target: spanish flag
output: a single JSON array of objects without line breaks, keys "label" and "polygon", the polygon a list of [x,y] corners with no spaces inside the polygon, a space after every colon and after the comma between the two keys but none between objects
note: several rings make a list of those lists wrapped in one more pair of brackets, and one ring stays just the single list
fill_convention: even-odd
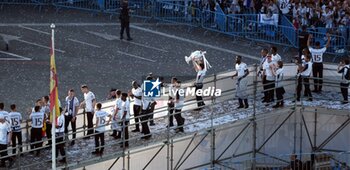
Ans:
[{"label": "spanish flag", "polygon": [[[55,115],[56,121],[60,114],[59,107],[58,92],[58,88],[57,90],[58,85],[58,81],[56,67],[55,60],[54,41],[54,34],[52,34],[51,40],[50,59],[50,121],[51,123],[53,119],[53,115]],[[55,126],[54,124],[53,126]],[[57,121],[56,122],[57,124]]]}]

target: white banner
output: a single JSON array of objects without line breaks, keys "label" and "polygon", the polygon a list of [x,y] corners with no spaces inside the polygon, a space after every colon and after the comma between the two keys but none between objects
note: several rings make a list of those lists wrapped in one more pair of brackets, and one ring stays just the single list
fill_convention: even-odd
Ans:
[{"label": "white banner", "polygon": [[278,18],[279,18],[278,14],[269,15],[265,14],[260,14],[259,17],[259,23],[264,24],[274,25],[277,26],[278,24]]}]

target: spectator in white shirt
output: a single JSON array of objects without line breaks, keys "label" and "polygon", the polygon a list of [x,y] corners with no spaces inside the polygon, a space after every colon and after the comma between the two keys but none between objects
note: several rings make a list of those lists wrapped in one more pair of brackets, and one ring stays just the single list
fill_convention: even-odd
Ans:
[{"label": "spectator in white shirt", "polygon": [[347,73],[350,77],[349,73],[350,75],[349,71],[350,67],[349,63],[349,59],[345,58],[347,59],[343,59],[342,63],[341,61],[338,67],[338,73],[342,74],[342,79],[340,85],[341,92],[343,97],[343,101],[340,103],[345,104],[349,103],[348,102],[348,90],[350,82],[349,77],[345,77]]},{"label": "spectator in white shirt", "polygon": [[8,160],[10,163],[9,167],[10,169],[14,162],[12,158],[11,157],[7,157],[5,156],[8,156],[7,147],[7,146],[11,144],[11,138],[12,134],[10,125],[8,123],[5,119],[4,115],[0,115],[0,157],[6,157],[6,158],[1,158],[1,162],[0,167],[6,167],[5,161]]},{"label": "spectator in white shirt", "polygon": [[102,105],[101,103],[97,103],[96,106],[96,111],[95,118],[96,116],[95,131],[95,151],[91,153],[97,155],[102,155],[104,151],[105,140],[104,139],[104,133],[106,130],[106,125],[108,125],[110,120],[110,118],[107,122],[107,117],[109,117],[108,113],[102,110],[101,111]]},{"label": "spectator in white shirt", "polygon": [[75,144],[76,134],[76,118],[78,113],[79,107],[79,101],[77,97],[76,98],[75,93],[73,89],[71,89],[68,91],[68,95],[65,100],[65,134],[67,135],[67,139],[69,138],[68,135],[68,127],[70,123],[73,135],[72,133],[72,138],[71,145],[73,145]]},{"label": "spectator in white shirt", "polygon": [[56,160],[58,157],[60,152],[62,159],[58,161],[61,163],[66,163],[65,146],[64,138],[65,126],[65,116],[63,112],[62,113],[62,108],[60,108],[60,115],[57,120],[56,127]]},{"label": "spectator in white shirt", "polygon": [[305,96],[308,97],[308,101],[312,101],[312,96],[310,88],[309,78],[311,74],[312,70],[312,66],[311,57],[308,55],[306,55],[305,58],[305,63],[299,64],[301,63],[296,62],[296,63],[298,67],[298,72],[300,73],[298,77],[297,92],[297,97],[296,101],[300,101],[302,86],[302,84],[304,84],[305,90]]},{"label": "spectator in white shirt", "polygon": [[12,148],[14,148],[12,152],[14,154],[16,154],[16,148],[17,144],[16,139],[17,139],[19,147],[20,152],[22,152],[22,134],[21,127],[22,117],[21,113],[17,112],[16,106],[17,105],[13,104],[9,107],[11,108],[11,112],[9,113],[9,117],[11,120],[12,138]]},{"label": "spectator in white shirt", "polygon": [[130,146],[129,145],[128,138],[129,140],[129,134],[128,129],[130,117],[130,103],[128,99],[127,101],[128,94],[126,93],[122,93],[121,99],[122,103],[120,112],[118,112],[118,117],[120,121],[122,129],[121,136],[122,134],[122,141],[120,146],[121,148],[126,147]]},{"label": "spectator in white shirt", "polygon": [[87,85],[82,85],[81,88],[81,90],[84,94],[84,100],[80,105],[81,108],[85,108],[85,112],[87,116],[87,126],[88,128],[86,136],[84,139],[90,139],[90,135],[94,133],[93,126],[93,122],[94,110],[96,102],[95,96],[93,92],[90,91]]},{"label": "spectator in white shirt", "polygon": [[249,73],[248,67],[247,67],[246,63],[242,62],[242,57],[240,56],[236,56],[236,62],[235,66],[236,72],[232,77],[232,78],[237,77],[236,88],[236,97],[238,97],[239,105],[236,109],[247,108],[249,107],[247,95],[246,91],[247,89],[247,77]]},{"label": "spectator in white shirt", "polygon": [[135,129],[131,131],[133,132],[140,132],[139,123],[140,119],[140,115],[142,102],[142,90],[136,81],[133,81],[132,84],[132,88],[130,97],[135,100],[134,101],[133,110],[135,122]]},{"label": "spectator in white shirt", "polygon": [[[29,117],[30,118],[32,123],[31,122],[32,129],[31,127],[31,132],[30,139],[31,137],[30,143],[31,141],[31,146],[30,146],[32,150],[37,148],[36,153],[37,151],[36,156],[39,156],[40,154],[40,149],[37,149],[43,146],[42,145],[42,133],[43,123],[46,117],[44,112],[40,111],[40,106],[35,106],[34,108],[34,112],[31,113]],[[30,152],[33,153],[33,151]]]},{"label": "spectator in white shirt", "polygon": [[195,85],[196,97],[197,104],[198,108],[194,110],[200,111],[205,104],[201,95],[197,95],[197,90],[199,90],[203,88],[203,81],[206,74],[206,69],[203,67],[205,67],[204,63],[200,63],[198,64],[197,62],[193,62],[194,64],[195,69],[197,73]]},{"label": "spectator in white shirt", "polygon": [[276,64],[277,62],[282,60],[281,57],[277,52],[277,47],[273,46],[272,46],[270,51],[271,51],[272,60],[273,64]]},{"label": "spectator in white shirt", "polygon": [[120,127],[118,123],[119,119],[118,117],[118,113],[121,107],[120,105],[121,101],[121,95],[122,93],[120,89],[116,90],[116,95],[115,104],[111,116],[110,114],[112,123],[111,124],[111,128],[113,131],[113,132],[110,136],[114,137],[115,139],[119,139],[121,138],[120,133]]},{"label": "spectator in white shirt", "polygon": [[184,89],[181,89],[181,81],[177,80],[175,83],[176,93],[174,97],[175,102],[174,100],[175,115],[174,116],[177,122],[177,124],[176,133],[180,132],[184,132],[184,127],[183,127],[185,119],[181,116],[181,113],[182,109],[184,106],[185,93]]},{"label": "spectator in white shirt", "polygon": [[272,72],[272,69],[274,69],[274,65],[272,61],[272,56],[270,55],[268,55],[263,67],[263,72],[266,77],[266,83],[267,97],[265,102],[269,103],[274,101],[274,98],[275,78]]},{"label": "spectator in white shirt", "polygon": [[285,92],[285,91],[282,84],[283,79],[284,75],[283,63],[282,61],[278,61],[277,64],[277,69],[272,69],[272,73],[274,74],[275,78],[275,84],[276,90],[275,88],[277,102],[275,103],[277,104],[272,107],[274,108],[283,107],[284,105],[283,99],[283,95]]}]

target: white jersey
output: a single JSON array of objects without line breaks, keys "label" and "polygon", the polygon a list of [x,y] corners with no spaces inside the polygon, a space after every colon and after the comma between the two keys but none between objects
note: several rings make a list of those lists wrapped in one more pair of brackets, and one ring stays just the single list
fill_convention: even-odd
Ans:
[{"label": "white jersey", "polygon": [[84,98],[86,106],[85,109],[86,112],[93,112],[94,109],[92,103],[93,105],[93,100],[95,100],[95,96],[90,90],[88,93],[84,93]]},{"label": "white jersey", "polygon": [[273,55],[272,53],[272,62],[277,63],[277,62],[282,60],[280,55],[279,54]]},{"label": "white jersey", "polygon": [[4,123],[0,123],[0,144],[5,145],[9,144],[8,143],[8,134],[11,130],[10,125],[5,121]]},{"label": "white jersey", "polygon": [[69,97],[68,95],[65,100],[65,104],[66,110],[68,115],[77,116],[75,115],[76,111],[75,109],[79,106],[79,102],[78,98],[74,96],[71,100]]},{"label": "white jersey", "polygon": [[274,81],[275,79],[274,75],[273,75],[270,65],[272,65],[272,62],[268,63],[270,62],[266,61],[263,66],[264,71],[265,69],[266,80],[270,81]]},{"label": "white jersey", "polygon": [[197,72],[196,83],[203,83],[204,77],[206,75],[206,71],[205,70],[201,70]]},{"label": "white jersey", "polygon": [[290,10],[291,5],[289,1],[290,0],[281,0],[277,1],[279,2],[279,7],[282,13],[284,14],[288,14]]},{"label": "white jersey", "polygon": [[13,132],[19,132],[21,131],[21,127],[22,117],[21,113],[17,112],[10,112],[9,115],[9,117],[11,121],[11,128]]},{"label": "white jersey", "polygon": [[64,133],[65,127],[65,119],[64,114],[61,114],[58,118],[57,123],[58,127],[56,129],[56,133]]},{"label": "white jersey", "polygon": [[305,68],[301,73],[300,75],[303,77],[309,77],[311,75],[312,69],[312,62],[308,61],[310,62],[307,62],[302,64]]},{"label": "white jersey", "polygon": [[119,111],[115,114],[118,114],[116,115],[116,119],[120,119],[119,115],[122,114],[119,112],[122,112],[122,108],[123,100],[122,102],[121,98],[117,98],[115,102],[115,104],[114,109]]},{"label": "white jersey", "polygon": [[275,87],[282,87],[282,83],[284,74],[284,69],[282,68],[278,68],[276,71],[275,83]]},{"label": "white jersey", "polygon": [[[181,110],[184,106],[184,101],[185,97],[184,94],[186,94],[185,88],[184,90],[183,88],[184,92],[183,95],[177,94],[175,96],[175,100],[176,98],[174,105],[175,109],[177,110]],[[178,89],[177,93],[179,93],[179,90],[181,89]]]},{"label": "white jersey", "polygon": [[96,126],[95,130],[99,132],[104,132],[106,130],[107,120],[108,113],[104,111],[100,110],[98,111],[96,111],[95,116],[97,121],[97,117],[99,119],[98,124]]},{"label": "white jersey", "polygon": [[143,97],[142,96],[142,90],[139,86],[137,89],[133,88],[132,90],[132,94],[135,96],[134,98],[134,105],[141,106],[142,102],[141,99],[138,99],[135,97]]},{"label": "white jersey", "polygon": [[315,49],[311,47],[309,47],[309,50],[312,56],[313,63],[322,63],[323,61],[323,55],[327,49],[328,48],[324,47],[320,49]]},{"label": "white jersey", "polygon": [[4,117],[4,118],[8,124],[11,124],[11,120],[9,118],[9,113],[6,111],[2,110],[1,112],[0,110],[0,115],[3,115]]},{"label": "white jersey", "polygon": [[128,121],[130,118],[130,103],[127,99],[125,102],[121,100],[121,109],[118,113],[118,119],[119,119],[121,120],[123,116],[125,111],[127,112],[125,117],[125,121],[126,120]]},{"label": "white jersey", "polygon": [[32,122],[32,128],[42,128],[43,126],[44,116],[44,112],[33,112],[30,114],[30,118]]},{"label": "white jersey", "polygon": [[238,78],[239,78],[244,76],[246,71],[248,70],[247,64],[246,64],[242,62],[243,63],[237,64],[239,63],[236,63],[235,68],[236,69]]}]

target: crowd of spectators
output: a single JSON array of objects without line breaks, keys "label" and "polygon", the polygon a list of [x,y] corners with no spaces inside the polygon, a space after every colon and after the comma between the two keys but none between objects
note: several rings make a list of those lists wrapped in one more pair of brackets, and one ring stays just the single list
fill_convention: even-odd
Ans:
[{"label": "crowd of spectators", "polygon": [[[216,11],[217,8],[220,7],[224,13],[229,14],[280,14],[286,15],[293,23],[296,28],[300,28],[301,25],[306,25],[312,28],[320,27],[333,28],[350,27],[350,5],[349,7],[350,0],[188,0],[188,5],[194,8],[198,8],[204,10]],[[182,3],[185,1],[174,1],[174,3]]]}]

